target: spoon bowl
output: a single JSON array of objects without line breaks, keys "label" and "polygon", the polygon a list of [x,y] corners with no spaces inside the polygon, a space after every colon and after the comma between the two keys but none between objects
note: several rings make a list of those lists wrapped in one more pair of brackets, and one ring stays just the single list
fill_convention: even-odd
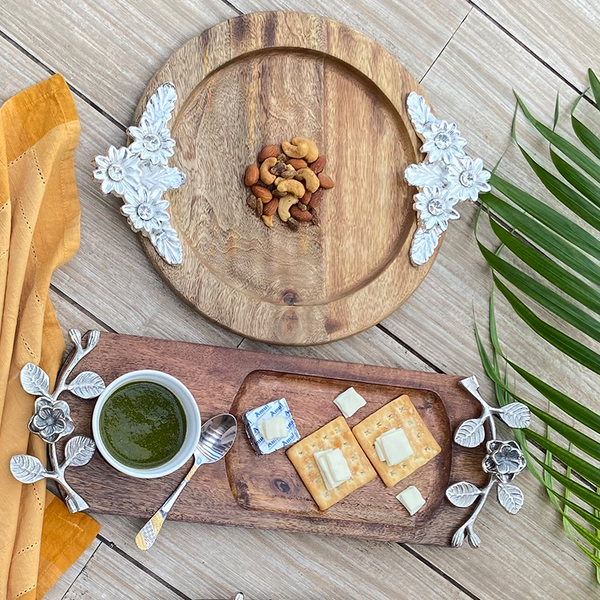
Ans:
[{"label": "spoon bowl", "polygon": [[225,456],[232,446],[235,440],[237,432],[237,421],[233,415],[229,414],[220,414],[207,421],[202,427],[199,441],[196,447],[195,453],[200,453],[205,463],[211,463],[216,462]]}]

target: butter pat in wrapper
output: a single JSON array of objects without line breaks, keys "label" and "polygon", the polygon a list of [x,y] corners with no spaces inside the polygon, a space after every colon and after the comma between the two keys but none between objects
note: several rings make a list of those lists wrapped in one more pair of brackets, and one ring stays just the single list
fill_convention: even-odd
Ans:
[{"label": "butter pat in wrapper", "polygon": [[403,504],[403,505],[412,517],[417,512],[426,504],[420,492],[415,486],[409,486],[409,487],[395,497]]},{"label": "butter pat in wrapper", "polygon": [[[242,418],[250,443],[257,454],[268,454],[280,449],[288,446],[300,440],[300,436],[292,416],[286,400],[283,398],[269,403],[249,411],[244,414]],[[285,420],[286,432],[285,436],[268,441],[263,437],[260,423],[264,420],[273,418],[275,417],[281,417]]]}]

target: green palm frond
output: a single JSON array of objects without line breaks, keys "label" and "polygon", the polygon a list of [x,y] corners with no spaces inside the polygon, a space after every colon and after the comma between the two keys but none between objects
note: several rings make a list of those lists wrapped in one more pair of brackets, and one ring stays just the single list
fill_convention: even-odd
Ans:
[{"label": "green palm frond", "polygon": [[[476,326],[475,336],[483,367],[493,384],[499,405],[515,400],[525,403],[545,426],[545,435],[529,429],[514,432],[526,455],[528,468],[546,489],[549,497],[562,518],[564,529],[594,566],[600,584],[600,443],[593,436],[600,432],[600,415],[585,405],[585,399],[576,400],[508,358],[500,345],[496,321],[494,289],[503,296],[518,320],[566,356],[582,365],[593,374],[600,374],[600,354],[591,347],[593,342],[600,342],[600,183],[600,138],[576,116],[575,110],[583,95],[575,102],[570,115],[571,128],[583,149],[556,132],[559,112],[558,97],[555,108],[553,127],[546,126],[531,113],[522,99],[515,93],[518,107],[529,123],[549,144],[549,157],[555,172],[543,166],[519,143],[513,119],[512,136],[526,162],[545,188],[558,203],[555,208],[494,173],[489,181],[494,190],[479,197],[488,214],[490,226],[500,245],[497,251],[490,250],[478,237],[478,246],[492,272],[493,286],[489,307],[489,329],[492,352],[488,353]],[[548,401],[546,410],[520,397],[509,383],[510,375],[527,383]],[[596,104],[600,108],[600,80],[589,70],[590,87]],[[582,342],[568,334],[562,324],[581,332],[589,342]],[[568,423],[549,412],[554,406],[574,420]],[[574,220],[574,215],[590,227],[583,227]],[[552,323],[548,322],[548,312],[554,316]]]}]

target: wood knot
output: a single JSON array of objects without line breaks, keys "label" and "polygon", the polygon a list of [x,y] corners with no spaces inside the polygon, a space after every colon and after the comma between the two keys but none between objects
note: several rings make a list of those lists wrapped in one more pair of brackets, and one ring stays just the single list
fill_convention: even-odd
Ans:
[{"label": "wood knot", "polygon": [[280,492],[281,492],[285,494],[289,494],[291,490],[291,489],[288,483],[281,479],[277,479],[273,480],[273,482],[274,487]]},{"label": "wood knot", "polygon": [[300,299],[298,295],[294,290],[288,289],[283,292],[282,298],[284,303],[290,305],[294,305],[298,303]]}]

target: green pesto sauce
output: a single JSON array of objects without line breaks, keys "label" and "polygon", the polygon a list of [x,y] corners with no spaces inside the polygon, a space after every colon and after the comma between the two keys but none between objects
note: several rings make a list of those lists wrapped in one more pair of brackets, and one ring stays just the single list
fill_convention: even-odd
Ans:
[{"label": "green pesto sauce", "polygon": [[186,431],[186,418],[184,409],[177,397],[169,390],[163,386],[152,382],[133,382],[123,386],[112,393],[108,398],[102,408],[99,420],[99,430],[103,441],[110,454],[121,463],[131,468],[150,469],[165,464],[174,457],[183,445]]}]

